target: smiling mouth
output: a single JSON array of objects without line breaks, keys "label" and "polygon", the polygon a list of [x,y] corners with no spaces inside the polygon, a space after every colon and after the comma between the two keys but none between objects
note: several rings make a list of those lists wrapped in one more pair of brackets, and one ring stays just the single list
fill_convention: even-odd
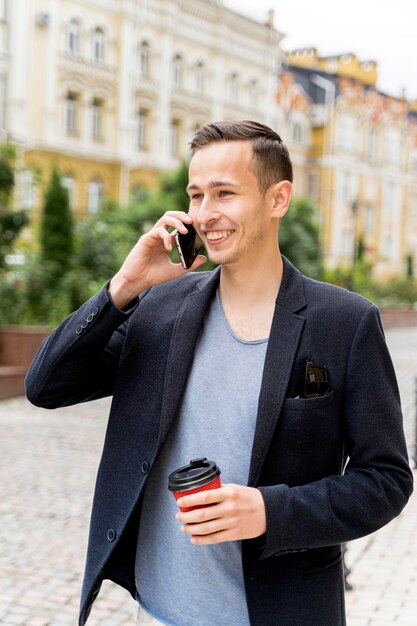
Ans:
[{"label": "smiling mouth", "polygon": [[210,231],[205,233],[207,239],[210,244],[217,244],[226,240],[236,231],[232,230],[225,230],[223,231]]}]

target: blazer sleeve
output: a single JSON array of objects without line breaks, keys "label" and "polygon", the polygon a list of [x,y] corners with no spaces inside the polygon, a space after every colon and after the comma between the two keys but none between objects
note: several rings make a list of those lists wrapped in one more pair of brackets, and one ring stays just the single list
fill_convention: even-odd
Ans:
[{"label": "blazer sleeve", "polygon": [[343,543],[366,535],[380,528],[401,512],[412,492],[413,478],[409,465],[402,423],[402,417],[398,387],[392,363],[385,341],[378,309],[373,305],[366,309],[357,328],[351,348],[346,373],[343,408],[340,416],[344,426],[344,444],[347,460],[343,474],[329,476],[308,484],[292,487],[283,484],[259,488],[264,498],[267,521],[267,530],[261,558]]},{"label": "blazer sleeve", "polygon": [[27,398],[35,405],[50,409],[70,405],[111,395],[114,387],[120,355],[122,350],[128,320],[137,307],[139,299],[134,300],[126,311],[121,311],[114,305],[106,284],[98,293],[63,321],[43,344],[36,355],[26,375],[25,384]]}]

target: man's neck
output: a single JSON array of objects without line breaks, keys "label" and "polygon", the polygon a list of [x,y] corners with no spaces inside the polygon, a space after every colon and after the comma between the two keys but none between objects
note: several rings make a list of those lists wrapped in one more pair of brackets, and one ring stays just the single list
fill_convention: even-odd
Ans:
[{"label": "man's neck", "polygon": [[225,315],[233,331],[240,337],[246,340],[257,340],[269,336],[270,329],[275,308],[275,304],[281,283],[283,270],[283,263],[279,253],[274,260],[262,265],[242,267],[222,266],[220,276],[220,295]]},{"label": "man's neck", "polygon": [[256,264],[222,266],[220,274],[220,293],[223,301],[234,302],[241,305],[243,308],[267,302],[275,302],[281,283],[283,271],[283,264],[281,256],[278,250],[274,258],[269,257],[265,262],[260,262]]}]

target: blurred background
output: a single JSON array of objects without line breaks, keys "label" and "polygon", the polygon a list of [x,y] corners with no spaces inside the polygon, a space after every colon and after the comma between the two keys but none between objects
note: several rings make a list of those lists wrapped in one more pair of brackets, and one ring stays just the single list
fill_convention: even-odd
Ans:
[{"label": "blurred background", "polygon": [[[188,144],[195,130],[207,122],[225,119],[254,119],[275,128],[288,146],[294,163],[294,198],[280,229],[280,249],[306,274],[359,292],[379,305],[399,380],[408,450],[416,463],[417,281],[417,78],[413,64],[417,56],[417,4],[411,0],[352,0],[348,3],[297,0],[0,0],[0,400],[0,623],[9,626],[75,626],[92,493],[109,407],[108,400],[50,412],[30,406],[23,396],[23,377],[37,347],[58,322],[96,292],[115,272],[138,237],[167,209],[187,210]],[[417,560],[409,556],[417,541],[416,497],[403,514],[384,530],[347,549],[354,589],[348,597],[349,626],[416,625]],[[121,590],[107,583],[95,606],[91,626],[133,626],[136,608]]]},{"label": "blurred background", "polygon": [[[0,324],[53,325],[88,298],[115,272],[140,233],[166,209],[188,209],[184,189],[187,179],[188,142],[197,128],[210,120],[250,118],[266,123],[279,132],[289,148],[295,168],[295,193],[292,207],[282,225],[280,237],[283,252],[306,274],[357,290],[386,308],[412,308],[417,300],[417,84],[403,45],[412,47],[407,28],[413,25],[414,3],[400,0],[394,13],[385,2],[372,1],[362,8],[357,0],[344,12],[321,1],[314,4],[261,0],[257,2],[210,0],[108,0],[101,4],[93,0],[0,0]],[[384,72],[383,90],[378,83],[379,63],[385,63],[403,53],[395,72]],[[289,43],[307,42],[294,50]],[[283,33],[281,21],[293,30]],[[365,57],[373,51],[383,59]]]}]

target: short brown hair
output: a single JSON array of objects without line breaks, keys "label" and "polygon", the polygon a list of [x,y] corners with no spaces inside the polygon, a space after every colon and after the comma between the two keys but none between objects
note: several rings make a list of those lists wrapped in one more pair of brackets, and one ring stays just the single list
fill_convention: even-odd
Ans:
[{"label": "short brown hair", "polygon": [[278,134],[270,128],[257,122],[248,120],[237,121],[224,121],[206,124],[197,130],[190,144],[192,156],[200,149],[215,142],[236,141],[250,141],[252,145],[253,158],[253,172],[257,178],[260,190],[262,194],[274,183],[284,180],[293,181],[293,171],[291,159],[287,148]]}]

